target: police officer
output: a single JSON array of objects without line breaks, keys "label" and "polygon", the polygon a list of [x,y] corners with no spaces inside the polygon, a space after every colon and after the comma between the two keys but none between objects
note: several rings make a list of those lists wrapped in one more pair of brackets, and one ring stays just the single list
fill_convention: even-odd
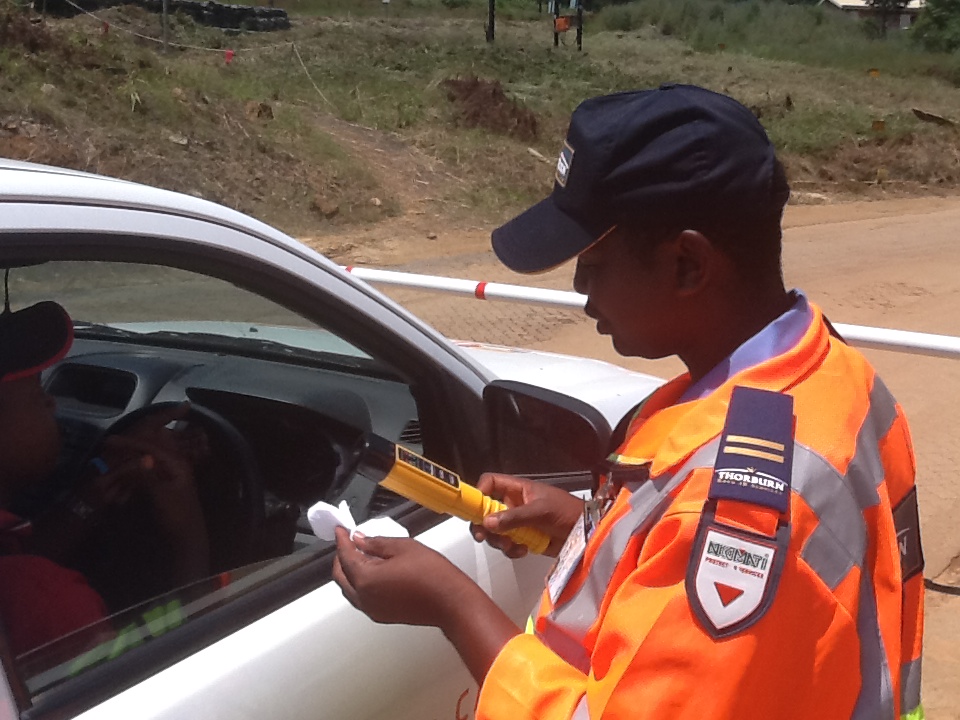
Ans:
[{"label": "police officer", "polygon": [[621,354],[655,358],[676,354],[689,370],[648,396],[623,423],[593,499],[585,503],[555,488],[504,475],[484,475],[479,487],[511,506],[472,531],[513,557],[526,551],[498,533],[525,524],[549,532],[557,559],[529,634],[516,627],[471,580],[440,555],[411,540],[339,537],[334,576],[351,602],[378,622],[434,625],[445,633],[481,685],[477,718],[919,718],[923,595],[914,458],[904,413],[866,360],[836,335],[818,307],[798,291],[785,290],[781,269],[781,215],[790,190],[767,135],[750,111],[729,97],[693,86],[673,85],[589,99],[575,109],[560,156],[552,195],[493,232],[493,248],[503,263],[521,273],[541,272],[576,257],[575,289],[587,295],[586,311]]}]

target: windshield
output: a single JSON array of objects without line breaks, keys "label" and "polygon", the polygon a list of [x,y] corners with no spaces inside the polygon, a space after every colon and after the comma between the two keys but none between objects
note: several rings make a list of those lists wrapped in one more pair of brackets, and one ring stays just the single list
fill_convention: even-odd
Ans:
[{"label": "windshield", "polygon": [[175,268],[132,263],[58,261],[11,269],[9,279],[11,303],[15,309],[44,300],[55,300],[65,307],[73,319],[77,337],[153,339],[159,343],[169,341],[242,352],[245,346],[251,351],[284,353],[290,350],[327,354],[353,359],[370,360],[369,355],[336,335],[273,302],[223,280]]}]

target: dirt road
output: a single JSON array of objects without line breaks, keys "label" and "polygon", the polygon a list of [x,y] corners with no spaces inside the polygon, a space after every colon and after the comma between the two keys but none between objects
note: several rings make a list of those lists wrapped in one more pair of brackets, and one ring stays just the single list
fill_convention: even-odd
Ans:
[{"label": "dirt road", "polygon": [[[789,206],[785,219],[784,268],[788,285],[806,290],[834,322],[960,335],[960,198],[924,198],[876,202]],[[911,423],[917,456],[923,536],[927,564],[926,577],[960,585],[960,411],[960,361],[868,350],[868,355],[905,409]],[[520,345],[595,357],[666,377],[681,370],[677,360],[647,361],[618,357],[607,339],[597,336],[589,319],[577,312],[499,303],[490,303],[401,289],[386,291],[447,335],[457,338]],[[500,267],[489,251],[488,228],[443,229],[439,217],[420,215],[360,230],[341,247],[340,262],[373,265],[429,274],[569,289],[572,266],[529,278],[514,275]],[[960,720],[960,597],[929,592],[924,679],[924,702],[929,720]]]}]

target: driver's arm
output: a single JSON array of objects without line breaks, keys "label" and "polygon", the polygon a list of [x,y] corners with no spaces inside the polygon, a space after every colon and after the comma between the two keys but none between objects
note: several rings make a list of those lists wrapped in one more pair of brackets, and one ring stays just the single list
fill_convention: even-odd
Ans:
[{"label": "driver's arm", "polygon": [[110,438],[114,451],[127,450],[127,463],[130,458],[139,460],[137,481],[150,498],[160,530],[173,553],[172,581],[178,586],[209,576],[210,563],[209,542],[205,519],[195,483],[194,464],[209,453],[205,434],[190,426],[181,430],[173,430],[167,427],[172,422],[185,419],[189,411],[189,404],[183,404],[143,418],[124,433]]},{"label": "driver's arm", "polygon": [[69,562],[78,546],[94,532],[100,521],[106,514],[123,506],[135,492],[144,492],[149,496],[163,539],[173,552],[172,582],[179,586],[207,576],[209,572],[209,545],[205,521],[196,488],[193,467],[208,451],[204,433],[178,431],[166,427],[172,422],[183,419],[190,407],[184,404],[144,418],[124,432],[107,437],[99,449],[100,455],[87,465],[75,490],[65,501],[32,521],[33,531],[24,546],[24,551],[46,557],[57,562]]},{"label": "driver's arm", "polygon": [[44,557],[58,563],[69,563],[77,547],[91,535],[109,509],[123,505],[138,485],[142,484],[143,476],[153,463],[152,458],[139,454],[123,461],[111,468],[102,458],[96,458],[84,468],[74,491],[63,501],[31,520],[31,532],[23,541],[23,552]]}]

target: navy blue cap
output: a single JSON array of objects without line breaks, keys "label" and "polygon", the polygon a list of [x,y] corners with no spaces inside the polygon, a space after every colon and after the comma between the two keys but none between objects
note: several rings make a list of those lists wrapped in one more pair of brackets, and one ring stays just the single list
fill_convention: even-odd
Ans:
[{"label": "navy blue cap", "polygon": [[492,232],[493,247],[500,260],[513,270],[525,273],[540,272],[555,267],[583,252],[614,226],[630,223],[642,228],[644,217],[731,216],[782,210],[786,197],[774,188],[775,151],[765,131],[751,111],[730,97],[691,85],[664,85],[659,88],[600,96],[583,101],[574,112],[558,162],[553,194]]},{"label": "navy blue cap", "polygon": [[0,312],[0,382],[16,380],[38,373],[54,364],[66,355],[73,343],[73,324],[66,310],[54,301],[44,301],[15,312],[7,310]]}]

